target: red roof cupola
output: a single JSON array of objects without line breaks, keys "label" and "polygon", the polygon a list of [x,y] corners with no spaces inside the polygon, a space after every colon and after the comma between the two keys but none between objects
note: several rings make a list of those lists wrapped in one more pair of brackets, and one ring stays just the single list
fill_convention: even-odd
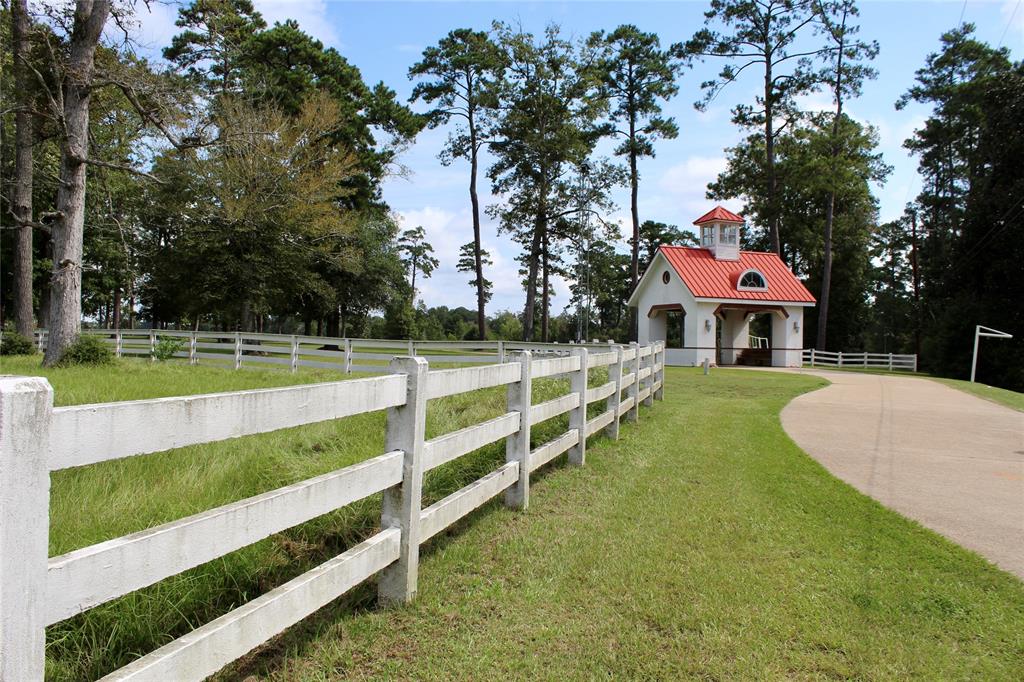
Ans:
[{"label": "red roof cupola", "polygon": [[723,223],[729,223],[742,224],[746,221],[742,217],[720,206],[716,207],[693,222],[694,225],[701,225],[714,222]]},{"label": "red roof cupola", "polygon": [[745,223],[742,217],[720,206],[716,207],[698,219],[693,223],[700,227],[700,247],[709,250],[716,260],[735,261],[740,258],[740,227]]}]

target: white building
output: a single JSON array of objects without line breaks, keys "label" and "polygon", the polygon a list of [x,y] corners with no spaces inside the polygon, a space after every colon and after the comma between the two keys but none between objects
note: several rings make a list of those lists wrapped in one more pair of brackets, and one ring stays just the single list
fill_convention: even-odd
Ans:
[{"label": "white building", "polygon": [[[802,359],[804,308],[815,305],[814,297],[775,253],[740,251],[738,238],[743,218],[719,206],[694,222],[700,229],[700,247],[661,246],[629,300],[629,306],[638,308],[638,341],[642,344],[660,340],[666,342],[666,364],[674,366],[697,366],[708,360],[713,364],[769,364],[773,366],[799,367]],[[759,314],[771,315],[770,337],[750,339],[750,319]]]}]

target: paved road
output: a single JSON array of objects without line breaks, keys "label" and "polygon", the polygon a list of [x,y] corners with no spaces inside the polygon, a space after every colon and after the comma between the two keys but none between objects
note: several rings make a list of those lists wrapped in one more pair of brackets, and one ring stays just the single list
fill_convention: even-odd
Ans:
[{"label": "paved road", "polygon": [[1004,569],[1024,579],[1024,414],[926,379],[840,372],[812,371],[832,382],[830,386],[794,399],[782,412],[782,425],[796,443],[838,477],[886,505],[982,555]]}]

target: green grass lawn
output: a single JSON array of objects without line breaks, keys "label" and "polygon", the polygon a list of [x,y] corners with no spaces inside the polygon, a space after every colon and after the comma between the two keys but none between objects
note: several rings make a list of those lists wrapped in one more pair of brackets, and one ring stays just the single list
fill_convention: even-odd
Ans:
[{"label": "green grass lawn", "polygon": [[584,469],[556,468],[536,480],[528,513],[509,512],[496,504],[476,514],[455,536],[442,537],[426,548],[416,603],[391,611],[372,610],[372,590],[339,603],[219,677],[226,679],[322,680],[346,677],[389,679],[775,679],[1022,679],[1024,668],[1024,585],[975,555],[885,508],[832,477],[802,452],[782,433],[777,412],[795,395],[822,385],[820,379],[792,375],[721,370],[705,378],[698,370],[670,369],[665,402],[642,416],[640,427],[624,427],[622,440],[591,449]]},{"label": "green grass lawn", "polygon": [[[620,442],[592,439],[586,468],[568,468],[560,461],[535,475],[530,510],[519,514],[492,503],[425,546],[417,601],[408,607],[377,611],[372,583],[362,586],[222,673],[221,679],[456,678],[903,678],[1022,679],[1024,669],[1024,583],[837,481],[796,447],[780,429],[778,410],[793,397],[823,384],[813,376],[721,370],[703,377],[699,369],[669,369],[665,401],[642,411],[640,425],[624,425]],[[383,447],[383,414],[375,414],[58,472],[52,478],[52,555],[240,499],[380,454]],[[325,560],[373,532],[379,522],[379,496],[325,516],[52,627],[48,631],[48,679],[93,679]],[[49,371],[60,404],[277,385],[337,377],[333,372],[240,371],[124,361],[114,369]],[[436,435],[504,412],[504,390],[493,389],[431,402],[427,434]],[[504,448],[498,443],[432,472],[425,485],[426,505],[503,462]],[[565,382],[537,381],[535,403],[565,392]],[[535,430],[536,444],[565,429],[561,419]],[[15,368],[4,359],[3,372],[42,373],[28,365]]]},{"label": "green grass lawn", "polygon": [[932,379],[957,389],[1020,411],[1024,411],[1024,393],[1014,391],[991,386],[984,384],[954,379],[932,377]]}]

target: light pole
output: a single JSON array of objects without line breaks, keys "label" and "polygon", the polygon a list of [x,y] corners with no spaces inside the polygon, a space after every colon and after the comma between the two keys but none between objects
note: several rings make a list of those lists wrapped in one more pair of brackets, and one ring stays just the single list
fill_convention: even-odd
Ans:
[{"label": "light pole", "polygon": [[980,337],[987,337],[1008,339],[1013,337],[1011,334],[983,326],[977,324],[975,334],[970,383],[975,383],[976,368]]}]

